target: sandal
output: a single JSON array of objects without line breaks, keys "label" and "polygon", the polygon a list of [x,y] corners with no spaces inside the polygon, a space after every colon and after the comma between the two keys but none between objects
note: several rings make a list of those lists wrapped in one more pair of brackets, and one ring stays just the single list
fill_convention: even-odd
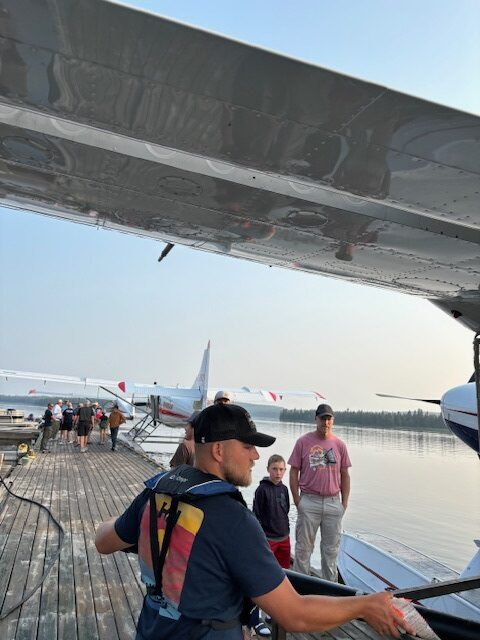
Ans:
[{"label": "sandal", "polygon": [[264,622],[261,622],[255,626],[254,629],[257,636],[263,637],[267,637],[271,636],[271,632],[269,628]]}]

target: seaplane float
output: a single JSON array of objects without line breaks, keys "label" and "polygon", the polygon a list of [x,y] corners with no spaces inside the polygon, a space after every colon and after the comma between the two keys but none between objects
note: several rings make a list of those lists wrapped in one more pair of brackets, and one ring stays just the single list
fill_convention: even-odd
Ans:
[{"label": "seaplane float", "polygon": [[475,540],[476,549],[472,558],[460,573],[402,543],[381,535],[372,533],[359,533],[353,534],[343,532],[338,559],[338,569],[343,582],[350,587],[366,592],[378,592],[386,589],[394,591],[402,590],[404,597],[409,597],[416,603],[437,611],[468,620],[480,622],[480,540]]}]

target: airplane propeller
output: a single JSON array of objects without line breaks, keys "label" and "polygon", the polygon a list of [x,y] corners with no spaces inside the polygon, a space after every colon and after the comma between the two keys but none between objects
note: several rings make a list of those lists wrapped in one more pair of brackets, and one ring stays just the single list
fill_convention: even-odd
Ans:
[{"label": "airplane propeller", "polygon": [[402,399],[414,401],[424,402],[433,404],[440,405],[441,403],[440,399],[432,399],[418,398],[406,397],[402,396],[377,393],[376,395],[380,397],[393,398],[398,399]]}]

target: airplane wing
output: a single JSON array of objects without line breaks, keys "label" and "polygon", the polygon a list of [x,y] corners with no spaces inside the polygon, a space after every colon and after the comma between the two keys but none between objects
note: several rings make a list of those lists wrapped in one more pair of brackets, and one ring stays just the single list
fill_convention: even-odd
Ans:
[{"label": "airplane wing", "polygon": [[[325,400],[324,396],[317,392],[313,391],[286,391],[255,389],[251,389],[247,387],[237,388],[220,387],[230,393],[232,397],[232,401],[240,404],[243,403],[257,404],[280,403],[287,400],[291,401],[300,399],[318,401]],[[214,398],[214,391],[209,394]]]},{"label": "airplane wing", "polygon": [[[28,379],[41,381],[44,384],[51,382],[81,385],[86,386],[117,386],[118,382],[109,380],[85,377],[68,376],[59,374],[48,374],[33,372],[29,372],[13,370],[0,369],[0,377],[7,379]],[[34,389],[30,390],[38,393],[38,389]]]},{"label": "airplane wing", "polygon": [[287,268],[319,273],[423,296],[474,330],[480,330],[480,187],[480,118],[236,41],[103,0],[3,0],[0,27],[3,60],[0,70],[0,204],[61,218]]}]

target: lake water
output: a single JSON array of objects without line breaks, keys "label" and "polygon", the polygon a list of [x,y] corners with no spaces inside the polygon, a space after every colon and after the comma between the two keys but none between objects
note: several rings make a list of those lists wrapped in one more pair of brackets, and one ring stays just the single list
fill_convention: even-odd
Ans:
[{"label": "lake water", "polygon": [[[344,427],[335,424],[335,433],[347,443],[353,466],[351,470],[352,488],[349,507],[344,519],[344,529],[350,532],[372,531],[394,538],[423,552],[457,570],[461,570],[474,553],[473,539],[480,538],[480,461],[472,451],[446,430],[442,433],[420,432],[374,428]],[[279,453],[288,459],[297,438],[313,427],[298,424],[256,421],[259,430],[277,436],[277,441],[273,446],[263,450],[259,448],[260,458],[254,466],[252,486],[243,490],[247,503],[251,506],[254,491],[259,481],[265,474],[268,457],[273,453]],[[162,462],[168,462],[175,448],[174,444],[148,445],[144,449],[156,453]],[[184,430],[161,427],[157,432],[178,438]],[[40,409],[29,405],[18,409],[40,415]],[[295,526],[296,511],[293,505],[290,515],[292,534]],[[312,564],[319,566],[318,544]]]}]

